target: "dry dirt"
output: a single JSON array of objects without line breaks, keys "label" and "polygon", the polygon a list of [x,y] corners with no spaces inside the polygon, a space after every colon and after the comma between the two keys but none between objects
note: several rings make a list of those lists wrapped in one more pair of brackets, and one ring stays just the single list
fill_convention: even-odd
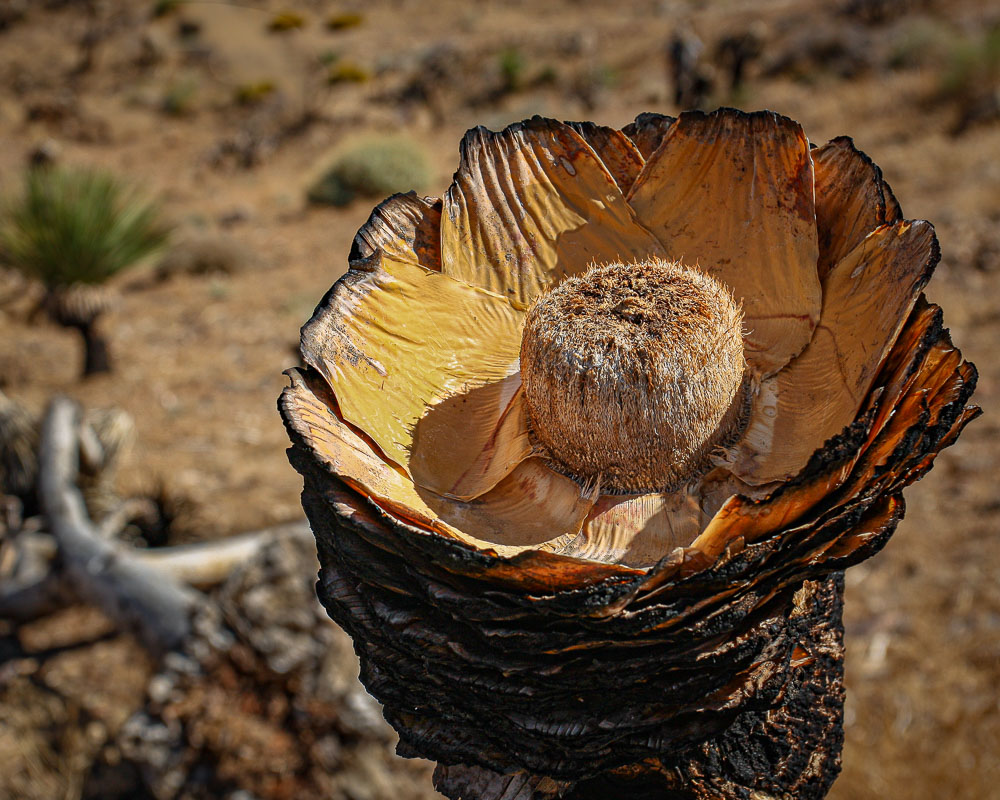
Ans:
[{"label": "dry dirt", "polygon": [[[287,367],[295,365],[298,328],[345,266],[351,238],[374,204],[365,200],[340,210],[307,207],[304,189],[334,153],[375,133],[403,134],[424,149],[433,169],[425,192],[442,193],[456,164],[459,136],[476,123],[495,128],[535,113],[622,126],[641,111],[677,112],[664,58],[668,40],[682,28],[702,38],[707,63],[722,36],[759,27],[764,45],[737,93],[717,85],[704,104],[773,109],[799,120],[815,143],[846,133],[881,166],[907,217],[934,221],[944,256],[927,294],[943,306],[956,343],[981,371],[976,400],[987,412],[908,494],[908,516],[883,554],[847,574],[848,707],[844,771],[831,796],[842,800],[1000,797],[1000,577],[997,398],[1000,362],[1000,123],[996,114],[959,125],[982,98],[997,97],[996,66],[955,85],[956,62],[1000,16],[987,2],[766,0],[760,3],[680,1],[422,2],[415,0],[248,2],[6,2],[0,2],[0,175],[5,189],[15,188],[32,149],[48,141],[62,163],[107,166],[159,195],[184,238],[224,235],[241,247],[230,271],[157,277],[151,268],[121,275],[124,302],[107,320],[118,370],[111,376],[79,382],[80,347],[74,336],[30,314],[38,294],[11,274],[0,274],[0,389],[39,410],[54,392],[68,393],[88,406],[121,406],[136,418],[139,444],[120,475],[124,493],[163,490],[179,509],[172,540],[210,538],[299,517],[299,479],[285,461],[286,439],[274,406]],[[0,776],[31,765],[25,797],[78,797],[85,783],[95,725],[114,726],[139,702],[148,668],[134,645],[82,611],[0,646]],[[267,31],[276,11],[300,12],[306,27],[281,34]],[[275,87],[258,105],[235,102],[238,89],[264,82]],[[334,32],[324,24],[332,14],[355,10],[363,14],[359,25]],[[357,77],[324,88],[325,62]],[[88,67],[81,42],[95,41]],[[154,6],[178,6],[154,18]]]}]

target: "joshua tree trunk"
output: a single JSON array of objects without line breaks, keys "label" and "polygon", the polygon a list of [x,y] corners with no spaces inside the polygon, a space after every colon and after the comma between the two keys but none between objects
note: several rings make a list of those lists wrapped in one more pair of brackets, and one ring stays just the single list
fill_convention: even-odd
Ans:
[{"label": "joshua tree trunk", "polygon": [[72,326],[79,331],[84,341],[85,347],[84,377],[97,374],[111,372],[111,362],[107,338],[101,331],[96,319],[89,322]]},{"label": "joshua tree trunk", "polygon": [[49,288],[43,305],[50,316],[57,324],[79,331],[85,346],[84,377],[112,371],[108,344],[101,321],[105,313],[117,305],[118,293],[105,285],[76,283],[68,286],[55,286]]}]

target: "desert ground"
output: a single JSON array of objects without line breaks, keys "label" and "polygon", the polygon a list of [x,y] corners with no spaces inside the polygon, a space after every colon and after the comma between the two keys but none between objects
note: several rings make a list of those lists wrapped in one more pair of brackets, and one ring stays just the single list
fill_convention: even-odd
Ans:
[{"label": "desert ground", "polygon": [[[160,200],[175,229],[165,255],[114,278],[123,300],[106,318],[115,372],[81,380],[79,339],[38,313],[41,289],[11,270],[0,271],[0,390],[39,413],[54,394],[68,394],[90,408],[121,407],[135,419],[137,441],[117,475],[121,495],[157,495],[172,509],[165,544],[211,539],[300,518],[300,479],[286,461],[287,439],[275,407],[285,369],[297,364],[298,331],[324,293],[345,269],[352,238],[380,197],[362,197],[341,208],[307,202],[308,189],[326,167],[364,141],[389,135],[420,154],[426,163],[417,191],[440,196],[450,181],[462,132],[480,123],[494,129],[535,114],[621,126],[643,111],[679,112],[666,52],[676,38],[701,46],[697,67],[704,86],[683,104],[774,110],[798,120],[815,144],[845,133],[881,167],[907,218],[933,221],[943,254],[927,296],[942,306],[955,343],[980,371],[976,401],[986,412],[907,494],[908,514],[884,552],[847,573],[847,710],[843,773],[830,796],[838,800],[1000,798],[1000,426],[995,415],[1000,374],[1000,9],[984,0],[761,0],[674,0],[462,2],[458,0],[175,2],[144,0],[0,0],[0,189],[15,193],[32,156],[110,169]],[[26,625],[0,625],[0,798],[145,797],[138,778],[115,789],[94,777],[114,761],[113,735],[141,701],[152,667],[135,643],[89,609],[70,608]],[[431,797],[428,767],[381,755],[370,769],[404,776],[390,781],[371,772],[336,790],[351,798]],[[723,40],[752,36],[742,81],[733,87]]]}]

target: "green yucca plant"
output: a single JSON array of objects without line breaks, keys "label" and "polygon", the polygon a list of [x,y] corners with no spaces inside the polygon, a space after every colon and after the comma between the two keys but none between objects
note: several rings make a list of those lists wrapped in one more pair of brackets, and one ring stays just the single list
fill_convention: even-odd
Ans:
[{"label": "green yucca plant", "polygon": [[112,276],[140,262],[163,246],[169,232],[155,203],[140,196],[135,189],[108,173],[99,170],[50,167],[29,169],[22,194],[6,201],[0,221],[0,260],[43,284],[46,290],[44,306],[55,322],[78,331],[85,342],[84,376],[111,370],[107,341],[99,329],[99,317],[114,305],[118,294],[104,284]]}]

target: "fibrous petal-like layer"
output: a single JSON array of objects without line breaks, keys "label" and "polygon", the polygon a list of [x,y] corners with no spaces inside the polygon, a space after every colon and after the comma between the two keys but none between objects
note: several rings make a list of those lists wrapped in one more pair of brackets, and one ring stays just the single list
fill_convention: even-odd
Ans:
[{"label": "fibrous petal-like layer", "polygon": [[702,269],[727,286],[743,307],[747,361],[765,375],[774,373],[802,351],[810,339],[821,309],[820,285],[816,267],[818,250],[813,193],[813,169],[806,138],[798,124],[770,112],[750,114],[724,109],[714,113],[686,112],[671,126],[660,147],[650,156],[628,198],[640,222],[657,236],[671,259]]},{"label": "fibrous petal-like layer", "polygon": [[588,516],[580,535],[560,548],[559,552],[606,563],[616,563],[634,567],[650,567],[678,547],[687,546],[698,535],[702,522],[699,500],[695,494],[682,491],[678,492],[620,496],[606,495],[601,497]]},{"label": "fibrous petal-like layer", "polygon": [[458,499],[472,499],[491,489],[533,452],[528,426],[525,400],[519,372],[506,378],[456,394],[431,406],[417,423],[413,431],[410,471],[418,483],[446,496]]},{"label": "fibrous petal-like layer", "polygon": [[650,112],[645,112],[638,115],[634,121],[626,125],[622,130],[634,143],[644,158],[648,160],[661,144],[672,125],[676,122],[676,117]]},{"label": "fibrous petal-like layer", "polygon": [[886,359],[862,414],[840,434],[827,441],[823,449],[815,453],[801,472],[764,499],[733,496],[719,511],[691,546],[714,557],[734,541],[756,541],[793,526],[814,526],[825,510],[851,506],[861,494],[867,498],[910,484],[924,472],[938,451],[952,442],[960,429],[978,414],[978,410],[964,406],[977,383],[975,369],[962,359],[941,326],[940,310],[921,301],[914,309],[890,356]]},{"label": "fibrous petal-like layer", "polygon": [[352,428],[339,417],[334,407],[336,402],[329,390],[312,374],[293,370],[288,373],[292,383],[282,396],[282,407],[287,424],[308,444],[311,454],[333,474],[353,488],[361,492],[381,508],[403,521],[427,530],[434,530],[448,537],[460,539],[462,534],[440,521],[436,512],[424,503],[411,480],[400,470],[386,463],[374,442]]},{"label": "fibrous petal-like layer", "polygon": [[595,500],[585,495],[577,484],[553,471],[536,458],[523,461],[492,489],[473,501],[464,502],[444,497],[418,487],[400,470],[386,463],[373,442],[354,430],[338,415],[332,394],[315,380],[295,370],[290,372],[292,382],[283,399],[283,408],[293,428],[314,454],[334,475],[369,498],[381,510],[413,528],[433,532],[474,546],[510,556],[553,539],[576,536]]},{"label": "fibrous petal-like layer", "polygon": [[423,492],[424,500],[440,509],[439,513],[451,525],[488,542],[499,552],[515,553],[534,546],[551,551],[554,543],[576,536],[595,500],[572,480],[552,470],[540,458],[529,458],[518,465],[492,489],[476,499],[464,503],[442,502]]},{"label": "fibrous petal-like layer", "polygon": [[636,221],[615,179],[588,144],[576,131],[562,123],[537,117],[495,133],[479,127],[469,132],[462,143],[460,167],[444,199],[441,235],[443,273],[507,298],[518,308],[526,309],[535,298],[567,277],[582,272],[595,263],[626,262],[663,254],[658,241]]},{"label": "fibrous petal-like layer", "polygon": [[565,123],[580,135],[594,150],[616,181],[623,194],[627,194],[643,167],[644,159],[632,140],[623,131],[589,122],[569,122]]},{"label": "fibrous petal-like layer", "polygon": [[938,249],[932,226],[925,222],[901,222],[881,227],[866,237],[825,275],[822,317],[806,350],[776,375],[764,380],[745,437],[730,450],[730,467],[739,478],[753,484],[786,479],[798,473],[817,449],[855,420],[875,376],[937,262]]},{"label": "fibrous petal-like layer", "polygon": [[368,220],[356,234],[349,257],[351,267],[364,268],[380,251],[388,258],[414,264],[430,270],[440,271],[440,237],[441,199],[420,197],[413,192],[392,196],[381,203],[373,210]]},{"label": "fibrous petal-like layer", "polygon": [[[302,334],[302,356],[334,387],[341,414],[375,441],[384,455],[406,470],[417,483],[444,495],[455,491],[473,497],[504,476],[495,469],[475,469],[487,444],[496,452],[496,437],[504,434],[523,442],[520,431],[502,427],[514,389],[507,380],[516,373],[524,314],[502,298],[408,262],[382,255],[368,269],[351,271],[336,284]],[[510,467],[529,452],[515,444],[513,448],[501,447]],[[437,448],[435,433],[444,429],[462,432],[447,438],[451,450]],[[417,436],[418,424],[425,415],[435,415],[421,429],[423,436]],[[469,469],[487,481],[487,485],[474,485]],[[502,384],[495,392],[483,387]]]},{"label": "fibrous petal-like layer", "polygon": [[887,202],[887,188],[883,182],[881,170],[863,153],[856,148],[849,137],[839,137],[812,151],[815,173],[816,216],[819,244],[818,270],[821,281],[833,266],[850,252],[870,233],[881,225],[898,221],[901,217],[897,204]]}]

